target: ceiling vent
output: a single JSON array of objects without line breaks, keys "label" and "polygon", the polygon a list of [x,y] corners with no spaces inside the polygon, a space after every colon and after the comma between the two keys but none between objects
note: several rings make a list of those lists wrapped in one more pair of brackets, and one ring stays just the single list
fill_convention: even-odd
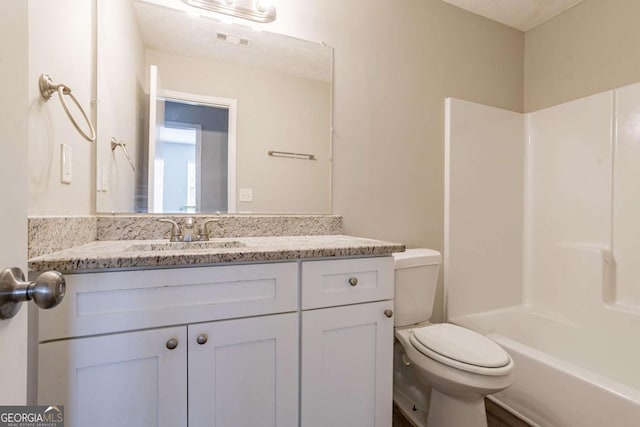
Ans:
[{"label": "ceiling vent", "polygon": [[241,46],[246,47],[250,46],[251,40],[249,39],[227,34],[221,32],[217,32],[216,36],[218,40],[229,44]]}]

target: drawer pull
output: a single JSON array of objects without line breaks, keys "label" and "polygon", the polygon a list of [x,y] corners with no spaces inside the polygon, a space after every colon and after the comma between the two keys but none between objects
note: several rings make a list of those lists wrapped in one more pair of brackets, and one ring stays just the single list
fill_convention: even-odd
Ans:
[{"label": "drawer pull", "polygon": [[352,277],[348,279],[349,284],[352,286],[356,286],[358,283],[358,279],[356,277]]},{"label": "drawer pull", "polygon": [[167,349],[172,350],[176,349],[178,346],[178,340],[175,338],[170,338],[166,343],[166,345]]},{"label": "drawer pull", "polygon": [[199,345],[204,345],[208,340],[208,336],[205,334],[201,334],[197,336],[196,341]]},{"label": "drawer pull", "polygon": [[386,317],[391,318],[393,315],[393,311],[389,309],[385,310],[384,309],[384,313]]}]

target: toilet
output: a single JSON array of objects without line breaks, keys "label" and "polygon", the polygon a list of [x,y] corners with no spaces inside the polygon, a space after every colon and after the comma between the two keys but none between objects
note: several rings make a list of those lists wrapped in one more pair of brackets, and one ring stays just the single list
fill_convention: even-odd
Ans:
[{"label": "toilet", "polygon": [[484,400],[485,396],[498,392],[510,386],[514,380],[514,363],[509,354],[496,343],[483,335],[462,327],[447,323],[433,324],[429,322],[432,312],[439,269],[442,259],[440,252],[430,249],[409,249],[405,252],[393,253],[395,264],[395,316],[394,400],[404,413],[419,427],[487,427]]}]

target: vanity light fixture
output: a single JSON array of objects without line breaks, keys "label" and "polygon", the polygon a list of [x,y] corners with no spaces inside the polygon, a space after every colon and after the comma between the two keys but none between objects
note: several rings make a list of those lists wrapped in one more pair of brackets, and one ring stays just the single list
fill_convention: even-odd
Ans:
[{"label": "vanity light fixture", "polygon": [[276,18],[276,9],[266,0],[181,0],[186,4],[191,6],[209,11],[218,13],[262,23],[273,22]]}]

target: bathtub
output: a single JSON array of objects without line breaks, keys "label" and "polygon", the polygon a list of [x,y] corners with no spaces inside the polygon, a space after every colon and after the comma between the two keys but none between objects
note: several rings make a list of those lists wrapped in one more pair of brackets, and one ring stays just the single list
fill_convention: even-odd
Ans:
[{"label": "bathtub", "polygon": [[634,322],[624,322],[618,311],[610,318],[619,320],[619,325],[612,325],[601,319],[591,327],[575,324],[549,314],[522,306],[456,318],[449,321],[485,334],[503,346],[515,360],[517,379],[512,387],[490,398],[496,402],[534,425],[545,427],[634,427],[640,425],[640,335],[630,328]]}]

